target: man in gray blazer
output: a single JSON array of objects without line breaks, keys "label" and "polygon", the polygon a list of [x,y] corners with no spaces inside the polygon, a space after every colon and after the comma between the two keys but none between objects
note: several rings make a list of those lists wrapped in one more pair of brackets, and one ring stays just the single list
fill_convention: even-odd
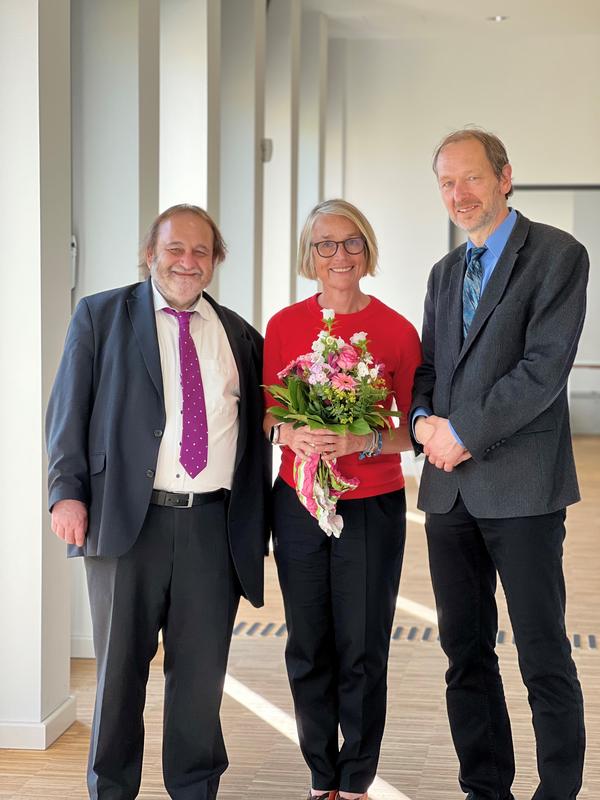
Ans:
[{"label": "man in gray blazer", "polygon": [[512,190],[511,169],[503,143],[494,135],[473,127],[446,136],[435,152],[433,165],[443,200],[453,222],[468,233],[468,243],[455,249],[433,267],[428,283],[423,326],[423,364],[416,372],[411,413],[416,450],[427,454],[417,505],[425,512],[431,574],[438,613],[441,646],[448,657],[447,706],[451,730],[460,765],[459,781],[469,800],[510,800],[515,767],[510,725],[495,650],[498,621],[494,594],[498,574],[505,592],[522,674],[532,710],[540,782],[534,800],[573,800],[581,787],[585,740],[582,694],[565,629],[565,588],[562,561],[566,506],[579,500],[569,424],[567,382],[583,324],[589,263],[585,248],[566,232],[528,220],[506,204]]},{"label": "man in gray blazer", "polygon": [[150,662],[157,649],[159,630],[163,635],[165,684],[163,770],[166,789],[174,800],[213,800],[228,761],[218,718],[229,646],[240,593],[258,607],[263,601],[263,562],[268,538],[267,505],[270,487],[271,448],[262,433],[262,336],[236,314],[218,304],[204,291],[226,250],[215,222],[199,207],[182,205],[165,210],[153,223],[144,250],[151,277],[144,282],[83,298],[74,313],[48,409],[49,497],[54,532],[69,545],[69,555],[84,555],[92,615],[98,681],[88,768],[89,795],[100,800],[132,800],[139,792],[144,738],[143,711]]}]

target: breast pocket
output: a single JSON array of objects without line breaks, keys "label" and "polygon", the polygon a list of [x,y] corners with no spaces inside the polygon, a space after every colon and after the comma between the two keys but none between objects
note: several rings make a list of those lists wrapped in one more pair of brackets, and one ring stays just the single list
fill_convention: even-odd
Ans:
[{"label": "breast pocket", "polygon": [[226,361],[203,358],[200,363],[201,373],[206,407],[208,415],[226,415],[231,404],[236,404],[239,397],[239,388],[235,364],[231,365]]}]

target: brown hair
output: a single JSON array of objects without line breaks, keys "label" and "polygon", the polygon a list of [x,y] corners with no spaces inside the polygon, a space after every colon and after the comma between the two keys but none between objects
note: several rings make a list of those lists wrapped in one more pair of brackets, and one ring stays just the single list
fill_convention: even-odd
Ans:
[{"label": "brown hair", "polygon": [[[478,141],[483,145],[487,158],[495,173],[499,180],[502,176],[502,171],[505,166],[509,164],[508,154],[502,141],[494,134],[476,126],[469,126],[453,132],[447,135],[438,145],[435,150],[432,161],[433,170],[437,177],[437,163],[441,150],[449,144],[466,140],[471,139]],[[512,185],[505,197],[508,198],[513,192]]]},{"label": "brown hair", "polygon": [[147,257],[150,252],[154,257],[159,229],[163,222],[179,214],[194,214],[211,226],[214,238],[213,247],[213,264],[216,265],[225,260],[227,249],[226,244],[215,222],[205,210],[195,205],[183,203],[171,206],[159,214],[153,222],[143,240],[140,249],[140,267],[144,269],[147,265]]},{"label": "brown hair", "polygon": [[348,201],[341,199],[330,199],[320,203],[311,210],[305,222],[300,235],[297,259],[297,272],[305,278],[316,280],[317,276],[314,264],[311,239],[314,223],[319,215],[337,215],[349,219],[359,230],[365,242],[366,266],[366,274],[373,276],[376,271],[378,259],[378,248],[376,238],[372,227],[362,212]]}]

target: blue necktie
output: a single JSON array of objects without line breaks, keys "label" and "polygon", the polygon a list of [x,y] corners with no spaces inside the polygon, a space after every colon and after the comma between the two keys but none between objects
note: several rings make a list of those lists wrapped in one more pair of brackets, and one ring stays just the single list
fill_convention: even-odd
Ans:
[{"label": "blue necktie", "polygon": [[483,273],[483,267],[481,263],[480,258],[487,248],[483,247],[473,247],[469,252],[467,267],[464,278],[463,287],[463,333],[465,339],[474,316],[480,298]]}]

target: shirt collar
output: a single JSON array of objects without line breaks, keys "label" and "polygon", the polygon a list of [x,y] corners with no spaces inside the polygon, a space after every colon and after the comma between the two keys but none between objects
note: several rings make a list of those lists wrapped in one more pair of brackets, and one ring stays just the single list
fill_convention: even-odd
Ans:
[{"label": "shirt collar", "polygon": [[[490,235],[486,240],[484,244],[494,258],[498,260],[503,251],[506,244],[516,222],[517,216],[516,209],[510,208],[507,216],[502,222]],[[470,251],[475,245],[468,239],[467,246],[467,259]]]},{"label": "shirt collar", "polygon": [[[170,305],[160,292],[152,279],[151,280],[153,299],[155,313],[165,308],[169,308]],[[201,295],[193,306],[186,310],[190,312],[197,312],[202,319],[209,320],[209,313],[207,307],[208,304],[201,292]]]}]

